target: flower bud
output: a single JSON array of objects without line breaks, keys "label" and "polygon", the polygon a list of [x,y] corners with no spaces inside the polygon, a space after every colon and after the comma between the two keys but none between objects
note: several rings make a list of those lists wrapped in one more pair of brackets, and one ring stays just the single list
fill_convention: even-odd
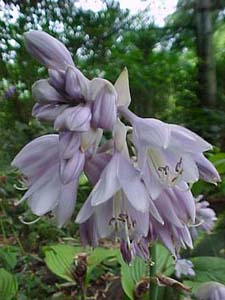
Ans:
[{"label": "flower bud", "polygon": [[36,117],[37,120],[47,122],[54,122],[57,117],[69,106],[67,105],[48,104],[47,105],[38,103],[36,103],[33,108],[32,111],[32,116]]},{"label": "flower bud", "polygon": [[66,71],[65,78],[65,90],[66,92],[72,99],[76,99],[78,101],[84,100],[87,93],[87,91],[88,79],[77,69],[72,67],[68,67]]},{"label": "flower bud", "polygon": [[93,114],[92,119],[92,123],[93,127],[108,130],[112,129],[116,121],[117,111],[116,103],[117,101],[117,94],[114,88],[111,84],[111,83],[103,79],[99,78],[96,78],[91,81],[91,87],[90,89],[91,93],[90,95],[92,100],[94,101],[93,106],[92,112]]},{"label": "flower bud", "polygon": [[85,154],[78,149],[74,154],[72,158],[68,159],[62,159],[60,163],[60,175],[61,181],[63,184],[67,184],[73,180],[79,177],[79,176],[83,169],[85,160]]},{"label": "flower bud", "polygon": [[67,129],[73,131],[84,132],[89,130],[90,126],[91,115],[91,111],[89,106],[88,106],[79,105],[74,107],[70,107],[63,111],[63,113],[58,116],[55,121],[54,126],[55,130],[63,130]]},{"label": "flower bud", "polygon": [[116,85],[114,85],[118,95],[118,107],[124,106],[128,107],[131,101],[131,99],[129,87],[128,71],[125,67],[119,76],[115,84]]},{"label": "flower bud", "polygon": [[40,103],[44,103],[49,104],[51,103],[56,104],[59,102],[65,102],[65,100],[62,96],[62,95],[58,93],[56,89],[49,84],[48,80],[44,79],[43,79],[35,82],[32,87],[32,94],[36,101]]},{"label": "flower bud", "polygon": [[129,264],[132,260],[133,257],[131,249],[129,249],[128,243],[126,241],[122,240],[121,239],[120,246],[120,250],[123,258],[126,263]]},{"label": "flower bud", "polygon": [[69,52],[63,44],[53,37],[45,32],[34,30],[36,31],[31,31],[24,34],[25,45],[29,53],[40,62],[48,68],[51,68],[61,70],[65,70],[68,65],[74,66],[72,58]]},{"label": "flower bud", "polygon": [[65,72],[60,71],[52,69],[48,69],[49,77],[48,81],[50,85],[54,87],[56,90],[60,91],[64,91],[65,83]]}]

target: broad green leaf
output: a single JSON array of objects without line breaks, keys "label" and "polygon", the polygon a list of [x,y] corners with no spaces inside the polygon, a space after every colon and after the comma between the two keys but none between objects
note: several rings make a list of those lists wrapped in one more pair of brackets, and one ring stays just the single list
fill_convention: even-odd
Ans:
[{"label": "broad green leaf", "polygon": [[157,244],[156,247],[156,273],[162,274],[168,276],[170,276],[174,271],[174,266],[175,266],[171,253],[165,247],[160,244]]},{"label": "broad green leaf", "polygon": [[124,291],[129,298],[133,300],[134,298],[134,291],[137,284],[141,280],[147,275],[147,265],[141,258],[137,257],[135,257],[130,265],[129,265],[125,263],[120,255],[119,257],[118,255],[118,259],[121,265],[121,283]]},{"label": "broad green leaf", "polygon": [[8,269],[12,269],[16,266],[17,262],[18,249],[14,246],[5,246],[7,247],[0,248],[0,261],[5,268]]},{"label": "broad green leaf", "polygon": [[71,270],[74,259],[75,254],[82,252],[82,248],[78,247],[74,247],[70,245],[57,244],[57,245],[48,246],[43,248],[45,256],[45,261],[48,267],[53,273],[62,278],[68,281],[73,281],[72,275],[71,274]]},{"label": "broad green leaf", "polygon": [[224,284],[225,280],[225,260],[222,258],[206,256],[201,256],[203,257],[198,257],[190,258],[190,259],[193,263],[196,276],[194,277],[194,281],[190,281],[190,280],[184,282],[184,283],[192,288],[194,293],[197,290],[201,284],[205,282],[214,281]]},{"label": "broad green leaf", "polygon": [[222,153],[213,154],[215,155],[210,156],[210,160],[215,166],[220,174],[223,174],[225,171],[225,153],[221,152]]},{"label": "broad green leaf", "polygon": [[10,273],[5,270],[6,269],[1,268],[0,271],[0,299],[5,300],[9,300],[16,295],[18,288],[18,286],[16,278]]},{"label": "broad green leaf", "polygon": [[105,260],[112,258],[116,258],[118,256],[119,250],[117,249],[112,249],[97,247],[99,248],[95,248],[90,254],[87,259],[88,259],[88,269],[87,273],[90,274],[94,269],[97,266]]},{"label": "broad green leaf", "polygon": [[195,273],[196,273],[195,280],[198,281],[202,282],[209,281],[216,281],[221,283],[225,283],[225,261],[223,258],[206,256],[201,256],[203,257],[196,257],[189,259],[193,262]]}]

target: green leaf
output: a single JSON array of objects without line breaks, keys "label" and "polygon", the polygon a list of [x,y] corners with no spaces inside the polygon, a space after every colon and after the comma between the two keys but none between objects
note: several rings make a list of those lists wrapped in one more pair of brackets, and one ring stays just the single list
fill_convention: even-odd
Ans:
[{"label": "green leaf", "polygon": [[223,283],[225,282],[225,261],[223,258],[206,256],[201,256],[203,257],[197,257],[191,258],[192,263],[193,261],[194,268],[196,275],[195,279],[202,282],[209,281],[215,281]]},{"label": "green leaf", "polygon": [[115,258],[118,256],[119,250],[117,249],[112,249],[97,247],[99,248],[95,248],[88,257],[88,268],[87,273],[88,275],[100,264],[104,261],[111,258]]},{"label": "green leaf", "polygon": [[216,154],[215,154],[211,156],[210,155],[210,160],[215,166],[220,174],[221,174],[225,173],[225,153],[221,152]]},{"label": "green leaf", "polygon": [[190,259],[193,263],[196,276],[194,277],[194,281],[190,281],[190,280],[184,282],[184,284],[186,284],[192,288],[194,292],[195,292],[202,283],[210,281],[215,281],[224,284],[225,280],[225,260],[222,258],[206,256],[201,256],[203,257],[198,257],[190,258]]},{"label": "green leaf", "polygon": [[18,249],[14,246],[5,246],[7,247],[0,248],[0,261],[5,268],[8,269],[12,269],[16,266],[17,262]]},{"label": "green leaf", "polygon": [[43,248],[45,257],[45,261],[48,267],[53,273],[62,278],[68,281],[73,281],[73,278],[71,272],[71,268],[74,261],[74,258],[75,254],[82,252],[82,248],[78,247],[74,247],[70,245],[56,244],[58,245],[48,246]]},{"label": "green leaf", "polygon": [[128,297],[132,300],[134,299],[134,291],[137,284],[140,280],[146,276],[147,272],[147,265],[141,258],[137,257],[135,257],[130,265],[129,265],[125,263],[120,255],[118,259],[121,265],[121,283],[124,291]]},{"label": "green leaf", "polygon": [[156,247],[156,273],[162,274],[166,276],[171,276],[169,275],[173,274],[175,265],[171,254],[165,247],[160,244],[157,244]]},{"label": "green leaf", "polygon": [[6,269],[1,268],[0,271],[0,293],[1,299],[8,300],[12,299],[16,294],[18,289],[18,286],[16,278],[10,273],[5,270]]}]

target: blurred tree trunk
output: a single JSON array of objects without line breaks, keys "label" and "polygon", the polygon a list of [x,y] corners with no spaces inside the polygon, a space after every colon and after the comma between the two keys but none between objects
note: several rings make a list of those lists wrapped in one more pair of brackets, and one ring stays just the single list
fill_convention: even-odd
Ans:
[{"label": "blurred tree trunk", "polygon": [[208,106],[215,106],[216,102],[216,92],[217,88],[216,83],[216,73],[213,48],[212,41],[213,30],[212,29],[212,22],[211,18],[212,0],[196,0],[197,7],[196,14],[197,36],[197,44],[198,66],[198,80],[199,84],[198,93],[199,98],[202,104]]}]

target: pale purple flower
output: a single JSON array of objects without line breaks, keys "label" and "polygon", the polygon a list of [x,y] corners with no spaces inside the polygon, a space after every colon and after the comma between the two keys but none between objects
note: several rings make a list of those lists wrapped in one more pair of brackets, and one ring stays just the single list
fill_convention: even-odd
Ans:
[{"label": "pale purple flower", "polygon": [[[61,181],[59,169],[60,167],[59,135],[52,134],[51,135],[47,135],[37,138],[25,146],[17,155],[11,164],[19,169],[25,176],[27,180],[28,190],[22,198],[20,202],[26,199],[31,210],[36,215],[41,216],[51,211],[52,211],[56,218],[56,220],[59,226],[63,226],[68,221],[72,215],[76,201],[78,178],[79,174],[78,174],[65,184]],[[69,151],[69,145],[67,145],[67,149],[64,149],[63,156]]]},{"label": "pale purple flower", "polygon": [[[75,67],[69,52],[62,43],[46,33],[41,31],[32,31],[25,34],[25,43],[29,53],[37,59],[49,69],[49,80],[40,80],[35,83],[32,88],[33,95],[37,102],[33,110],[33,116],[42,121],[55,122],[54,126],[56,130],[88,131],[90,127],[90,120],[93,128],[101,128],[107,130],[112,129],[116,121],[117,109],[116,110],[117,92],[111,83],[104,79],[96,78],[90,81]],[[80,124],[84,125],[80,128]]]},{"label": "pale purple flower", "polygon": [[134,244],[140,245],[142,237],[146,237],[148,233],[149,223],[149,213],[136,210],[131,204],[122,190],[121,190],[107,201],[93,208],[89,199],[86,201],[78,215],[76,221],[82,225],[80,225],[81,231],[81,240],[84,245],[88,244],[94,247],[98,245],[99,238],[108,238],[116,241],[120,241],[121,251],[125,261],[130,262],[134,255],[137,255],[144,251],[140,248],[138,254],[137,253],[137,249],[134,248]]},{"label": "pale purple flower", "polygon": [[155,219],[150,216],[150,220],[149,235],[150,240],[154,241],[158,239],[165,245],[175,257],[179,251],[181,247],[186,249],[187,247],[192,248],[193,246],[191,236],[189,230],[188,225],[195,222],[195,203],[192,194],[184,185],[182,190],[178,187],[174,187],[165,189],[161,192],[160,196],[154,201],[154,203],[164,222],[164,224],[162,224]]},{"label": "pale purple flower", "polygon": [[149,188],[152,199],[156,199],[164,188],[182,184],[185,182],[191,184],[195,182],[200,178],[216,183],[220,178],[218,173],[211,163],[202,155],[202,152],[212,149],[212,146],[196,134],[185,128],[177,125],[168,124],[155,119],[143,119],[138,117],[125,107],[119,109],[133,126],[133,140],[134,144],[137,149],[138,161],[139,166],[143,175],[143,178]]},{"label": "pale purple flower", "polygon": [[193,268],[194,267],[192,262],[190,260],[178,258],[176,261],[175,266],[175,273],[176,277],[180,278],[182,275],[189,276],[195,276],[195,272]]},{"label": "pale purple flower", "polygon": [[202,284],[195,294],[195,297],[199,300],[221,300],[225,299],[225,285],[222,284],[217,282],[208,282]]},{"label": "pale purple flower", "polygon": [[195,207],[196,205],[196,218],[195,225],[190,227],[190,231],[193,238],[193,239],[197,239],[199,231],[205,231],[203,232],[209,233],[211,232],[214,226],[215,221],[217,220],[216,215],[214,210],[209,207],[209,202],[205,201],[201,201],[202,197],[201,195],[196,198]]},{"label": "pale purple flower", "polygon": [[[139,243],[142,237],[146,237],[149,229],[149,208],[154,218],[159,222],[163,222],[152,200],[151,200],[143,183],[140,179],[140,175],[129,160],[125,158],[123,154],[115,150],[115,152],[106,166],[101,173],[100,177],[91,193],[81,209],[77,217],[76,222],[81,224],[81,235],[83,243],[91,243],[92,246],[96,246],[98,239],[103,238],[119,239],[121,243],[121,250],[126,261],[129,261],[134,252],[134,241]],[[93,166],[98,168],[101,164],[97,163]],[[88,231],[92,230],[94,225],[94,233]],[[103,166],[105,163],[106,156],[103,160]],[[93,181],[96,181],[95,176]]]}]

